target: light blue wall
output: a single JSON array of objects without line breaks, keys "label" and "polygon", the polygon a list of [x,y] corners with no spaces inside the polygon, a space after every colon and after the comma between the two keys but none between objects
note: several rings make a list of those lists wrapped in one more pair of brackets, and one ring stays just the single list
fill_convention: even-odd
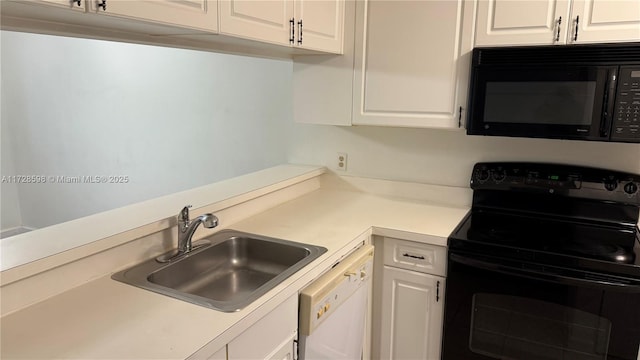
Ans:
[{"label": "light blue wall", "polygon": [[[19,209],[5,209],[4,199],[18,198],[23,226],[41,227],[221,180],[286,162],[286,128],[291,124],[291,62],[141,45],[10,32],[2,31],[1,35],[2,89],[2,175],[42,175],[46,176],[121,175],[130,177],[128,184],[18,184],[16,194],[3,184],[2,223],[14,225]],[[13,164],[13,174],[5,173],[5,162]]]}]

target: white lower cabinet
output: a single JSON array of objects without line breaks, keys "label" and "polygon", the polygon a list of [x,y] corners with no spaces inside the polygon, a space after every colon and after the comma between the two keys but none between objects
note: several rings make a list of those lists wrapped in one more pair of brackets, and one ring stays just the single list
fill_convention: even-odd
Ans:
[{"label": "white lower cabinet", "polygon": [[232,340],[227,346],[227,360],[234,360],[259,359],[288,360],[293,359],[294,351],[294,342],[297,338],[298,316],[298,296],[295,294],[253,325],[247,330],[239,336]]},{"label": "white lower cabinet", "polygon": [[440,358],[444,303],[446,248],[390,238],[384,238],[384,252],[383,259],[374,277],[382,275],[382,280],[377,281],[378,290],[374,292],[379,298],[374,305],[374,315],[379,317],[375,323],[372,353],[375,358],[399,360],[436,359]]},{"label": "white lower cabinet", "polygon": [[211,348],[207,346],[190,356],[188,360],[198,360],[202,359],[211,360],[293,360],[295,352],[295,343],[297,339],[298,317],[298,294],[295,293],[230,342],[221,348]]},{"label": "white lower cabinet", "polygon": [[383,295],[382,302],[383,310],[381,314],[382,333],[380,345],[380,351],[381,359],[440,359],[441,328],[443,315],[443,294],[445,279],[441,277],[385,266],[383,274]]}]

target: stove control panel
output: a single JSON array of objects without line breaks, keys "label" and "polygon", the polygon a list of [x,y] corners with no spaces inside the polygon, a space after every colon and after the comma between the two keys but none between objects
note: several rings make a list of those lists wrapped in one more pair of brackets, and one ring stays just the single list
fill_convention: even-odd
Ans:
[{"label": "stove control panel", "polygon": [[499,162],[479,163],[474,166],[470,185],[473,190],[491,190],[520,191],[538,193],[542,192],[564,196],[598,199],[640,205],[640,175],[610,170],[558,164],[530,163]]}]

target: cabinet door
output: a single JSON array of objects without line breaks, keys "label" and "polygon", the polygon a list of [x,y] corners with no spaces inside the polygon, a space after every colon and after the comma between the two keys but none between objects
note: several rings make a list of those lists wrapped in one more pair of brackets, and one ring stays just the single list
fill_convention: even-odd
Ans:
[{"label": "cabinet door", "polygon": [[384,266],[382,289],[382,303],[380,349],[380,358],[397,360],[408,359],[439,359],[441,343],[444,298],[443,300],[445,280],[440,277]]},{"label": "cabinet door", "polygon": [[[217,2],[214,0],[186,0],[174,1],[170,0],[138,1],[98,0],[82,0],[89,1],[90,7],[90,11],[100,13],[122,17],[150,21],[163,24],[178,25],[182,28],[188,28],[202,30],[209,32],[218,32],[218,17]],[[105,7],[100,6],[104,2]]]},{"label": "cabinet door", "polygon": [[282,45],[291,46],[290,39],[292,36],[290,20],[293,20],[293,0],[219,0],[220,22],[220,33],[249,39],[263,41]]},{"label": "cabinet door", "polygon": [[293,341],[297,338],[298,316],[298,294],[296,293],[233,340],[227,346],[227,350],[228,360],[257,359],[281,360],[289,358],[292,359],[293,351]]},{"label": "cabinet door", "polygon": [[86,8],[86,0],[37,0],[33,2],[35,2],[62,7],[84,12]]},{"label": "cabinet door", "polygon": [[476,28],[475,46],[511,45],[564,44],[571,24],[569,17],[570,0],[530,0],[524,1],[502,0],[479,0],[478,5],[478,14]]},{"label": "cabinet door", "polygon": [[[574,0],[572,10],[570,42],[584,43],[595,42],[640,41],[640,0]],[[577,27],[577,37],[575,32]]]},{"label": "cabinet door", "polygon": [[295,3],[295,23],[296,28],[295,45],[305,48],[340,54],[343,52],[343,28],[344,22],[345,4],[345,0],[297,0]]},{"label": "cabinet door", "polygon": [[370,1],[357,1],[353,117],[353,124],[416,127],[436,127],[455,128],[459,126],[460,112],[465,103],[468,84],[469,58],[474,7],[472,2],[463,0],[405,1]]}]

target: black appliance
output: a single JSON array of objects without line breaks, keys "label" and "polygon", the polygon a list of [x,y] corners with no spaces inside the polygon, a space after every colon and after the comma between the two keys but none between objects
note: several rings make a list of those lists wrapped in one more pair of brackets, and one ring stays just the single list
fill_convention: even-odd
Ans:
[{"label": "black appliance", "polygon": [[477,163],[473,170],[471,184],[473,191],[472,210],[448,238],[448,261],[442,360],[505,359],[637,360],[640,341],[640,234],[637,226],[640,212],[640,175],[583,167],[533,163]]},{"label": "black appliance", "polygon": [[471,135],[486,135],[624,142],[640,143],[640,43],[590,45],[477,48],[473,49],[467,131]]}]

